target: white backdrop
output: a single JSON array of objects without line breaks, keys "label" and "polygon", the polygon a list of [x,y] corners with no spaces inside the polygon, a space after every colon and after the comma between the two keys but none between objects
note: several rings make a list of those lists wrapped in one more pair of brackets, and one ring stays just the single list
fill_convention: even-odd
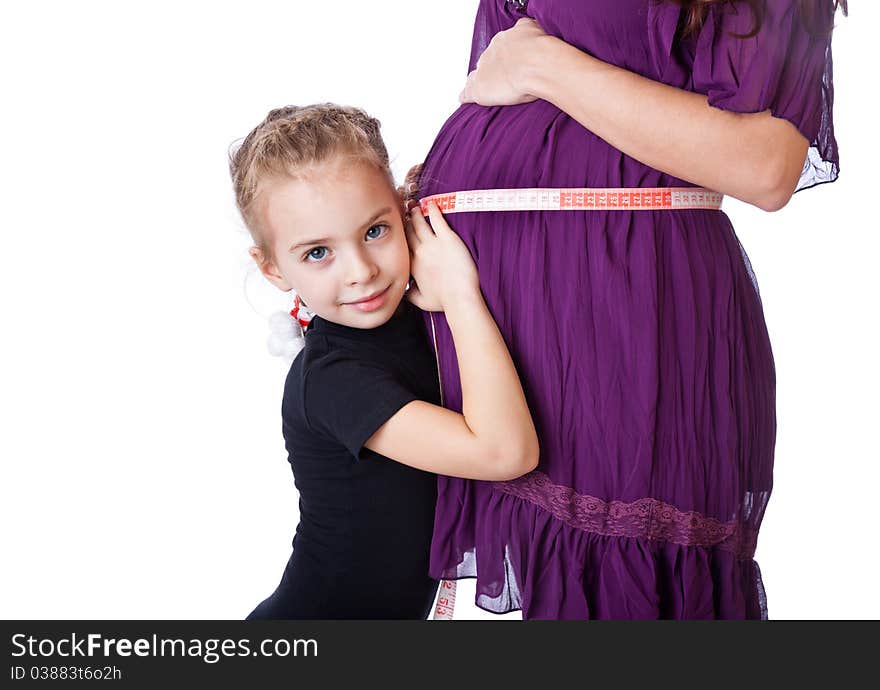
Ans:
[{"label": "white backdrop", "polygon": [[[266,353],[266,314],[279,303],[257,275],[245,292],[248,239],[236,214],[226,167],[227,149],[275,106],[328,100],[361,106],[380,119],[397,176],[424,156],[443,121],[453,110],[466,73],[475,0],[441,2],[149,2],[17,2],[3,8],[0,190],[3,255],[0,296],[5,327],[0,358],[2,427],[0,618],[242,618],[277,585],[297,519],[296,496],[280,433],[281,364]],[[868,82],[876,78],[877,2],[855,2],[850,19],[839,18],[835,39],[836,123],[842,157],[840,181],[797,195],[784,210],[771,215],[729,200],[724,202],[757,273],[777,364],[779,422],[774,490],[757,549],[773,618],[879,618],[876,488],[880,484],[878,302],[880,246],[872,175],[880,158]],[[472,606],[473,584],[470,580],[460,587],[458,617],[498,619]]]}]

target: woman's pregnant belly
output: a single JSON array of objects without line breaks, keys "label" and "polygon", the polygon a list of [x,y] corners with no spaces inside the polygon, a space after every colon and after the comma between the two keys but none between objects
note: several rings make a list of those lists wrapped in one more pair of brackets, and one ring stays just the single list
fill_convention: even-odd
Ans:
[{"label": "woman's pregnant belly", "polygon": [[491,107],[466,104],[453,113],[441,129],[427,158],[420,181],[420,196],[443,192],[470,189],[539,187],[645,187],[690,186],[690,184],[648,167],[619,151],[550,103],[540,100],[515,106]]},{"label": "woman's pregnant belly", "polygon": [[[626,501],[654,494],[684,509],[727,515],[732,506],[700,504],[693,496],[677,496],[674,486],[659,486],[652,470],[655,456],[671,457],[670,475],[702,476],[704,462],[712,468],[711,481],[729,484],[737,480],[737,467],[729,448],[742,448],[742,425],[772,424],[772,362],[761,308],[727,216],[719,211],[581,211],[461,213],[447,219],[471,251],[479,269],[481,289],[518,367],[541,442],[543,472],[583,493]],[[469,189],[528,187],[663,187],[689,184],[646,166],[620,152],[545,101],[502,107],[461,106],[446,122],[427,157],[420,182],[420,196]],[[461,389],[452,339],[442,314],[426,317],[426,326],[437,346],[446,407],[461,410]],[[740,410],[736,387],[746,371],[765,385]],[[747,448],[741,457],[764,457],[760,449]],[[606,458],[608,463],[587,462],[582,458]]]}]

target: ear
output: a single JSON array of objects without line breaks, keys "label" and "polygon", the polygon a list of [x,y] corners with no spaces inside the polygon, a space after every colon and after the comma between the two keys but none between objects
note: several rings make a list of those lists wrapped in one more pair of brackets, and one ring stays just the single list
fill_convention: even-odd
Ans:
[{"label": "ear", "polygon": [[249,249],[248,253],[257,265],[259,269],[266,279],[280,290],[286,292],[292,290],[292,287],[278,270],[274,262],[268,259],[259,247],[254,246]]}]

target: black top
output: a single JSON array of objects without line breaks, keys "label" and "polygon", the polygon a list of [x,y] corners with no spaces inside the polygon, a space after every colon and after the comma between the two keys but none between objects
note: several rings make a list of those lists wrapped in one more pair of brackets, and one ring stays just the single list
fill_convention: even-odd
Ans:
[{"label": "black top", "polygon": [[294,556],[284,579],[308,590],[320,618],[426,618],[437,584],[427,574],[436,498],[436,475],[401,464],[363,447],[365,441],[407,403],[417,399],[440,405],[440,395],[435,360],[424,332],[419,309],[404,299],[394,316],[381,327],[366,330],[348,327],[315,317],[305,337],[305,347],[293,363],[286,381],[282,406],[283,432],[299,496],[300,520],[294,541]]}]

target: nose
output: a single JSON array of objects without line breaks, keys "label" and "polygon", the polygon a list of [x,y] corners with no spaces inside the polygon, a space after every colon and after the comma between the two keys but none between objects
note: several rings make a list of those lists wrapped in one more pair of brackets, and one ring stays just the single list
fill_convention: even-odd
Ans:
[{"label": "nose", "polygon": [[346,281],[348,285],[361,285],[366,284],[375,279],[378,273],[378,266],[369,253],[362,249],[353,252],[347,264]]}]

